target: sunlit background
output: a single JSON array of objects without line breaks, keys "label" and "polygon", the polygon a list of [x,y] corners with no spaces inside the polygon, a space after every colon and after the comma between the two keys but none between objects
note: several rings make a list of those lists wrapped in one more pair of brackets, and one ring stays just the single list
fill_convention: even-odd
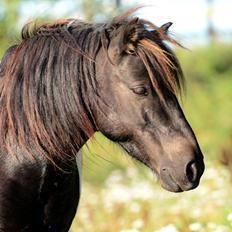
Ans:
[{"label": "sunlit background", "polygon": [[147,169],[133,160],[119,149],[117,145],[112,143],[100,134],[96,134],[96,139],[83,149],[83,166],[82,195],[77,214],[70,232],[193,232],[232,232],[232,109],[232,0],[226,0],[117,0],[78,0],[47,0],[41,1],[33,0],[0,0],[0,51],[1,57],[6,48],[20,41],[20,29],[26,22],[40,18],[48,20],[67,17],[75,17],[89,21],[98,22],[107,20],[133,6],[144,5],[145,7],[139,10],[136,15],[147,19],[159,26],[170,21],[174,23],[170,31],[188,50],[176,49],[187,80],[187,90],[182,105],[188,119],[195,132],[205,156],[206,170],[199,187],[193,191],[176,194],[167,192],[161,188],[155,176]]}]

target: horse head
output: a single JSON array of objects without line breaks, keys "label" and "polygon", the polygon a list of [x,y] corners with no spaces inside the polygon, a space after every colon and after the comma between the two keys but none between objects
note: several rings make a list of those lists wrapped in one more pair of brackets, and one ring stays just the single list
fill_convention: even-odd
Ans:
[{"label": "horse head", "polygon": [[182,71],[177,59],[165,41],[174,42],[167,34],[171,23],[165,24],[159,28],[138,19],[134,19],[128,21],[112,30],[106,31],[107,44],[102,46],[96,59],[96,75],[99,91],[100,98],[105,100],[98,104],[99,109],[96,114],[96,123],[99,130],[110,139],[117,142],[127,151],[129,155],[147,166],[156,173],[160,180],[162,187],[170,191],[177,192],[189,190],[198,186],[200,178],[204,170],[203,156],[193,131],[188,123],[178,102],[177,95],[181,88],[183,81]]}]

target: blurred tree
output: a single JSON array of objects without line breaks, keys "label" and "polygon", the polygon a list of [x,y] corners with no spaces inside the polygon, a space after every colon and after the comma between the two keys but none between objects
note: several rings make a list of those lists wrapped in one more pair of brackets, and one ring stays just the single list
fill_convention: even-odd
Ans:
[{"label": "blurred tree", "polygon": [[[70,4],[71,7],[67,8],[67,12],[63,15],[58,15],[58,17],[68,17],[78,12],[84,20],[97,22],[102,21],[108,18],[111,18],[121,12],[122,9],[120,0],[116,0],[112,1],[108,0],[77,0],[75,1],[53,0],[0,0],[0,60],[2,55],[6,48],[13,44],[17,43],[17,38],[19,38],[19,22],[25,17],[22,15],[24,6],[33,3],[34,7],[38,3],[45,3],[50,10],[45,12],[40,18],[44,19],[50,18],[55,16],[52,13],[52,8],[54,5],[59,3],[64,4]],[[33,8],[35,16],[36,17],[38,16],[38,12]],[[26,21],[27,19],[23,20]]]},{"label": "blurred tree", "polygon": [[16,38],[15,36],[17,29],[17,23],[19,19],[19,17],[20,3],[23,1],[17,0],[10,0],[12,1],[4,0],[0,0],[0,29],[1,27],[0,34],[0,54],[2,54],[5,49],[15,42]]},{"label": "blurred tree", "polygon": [[119,8],[121,7],[121,0],[116,0],[116,7]]},{"label": "blurred tree", "polygon": [[216,32],[213,22],[213,18],[214,10],[213,6],[214,4],[214,0],[207,0],[207,16],[208,26],[207,31],[209,39],[210,42],[214,42],[216,38]]},{"label": "blurred tree", "polygon": [[115,3],[111,1],[107,0],[81,0],[80,3],[81,12],[82,12],[84,16],[87,21],[99,21],[103,20],[107,18],[111,18],[112,16],[116,16],[122,9],[121,10],[121,5],[119,0],[115,0],[117,1]]}]

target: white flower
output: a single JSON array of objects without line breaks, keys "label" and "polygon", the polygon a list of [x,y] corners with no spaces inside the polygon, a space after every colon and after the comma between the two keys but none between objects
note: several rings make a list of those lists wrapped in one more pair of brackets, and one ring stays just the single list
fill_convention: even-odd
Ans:
[{"label": "white flower", "polygon": [[202,209],[200,208],[194,208],[192,211],[192,215],[195,217],[200,217],[202,214]]},{"label": "white flower", "polygon": [[215,229],[217,226],[217,224],[212,222],[209,222],[207,225],[208,228],[212,230],[216,230]]},{"label": "white flower", "polygon": [[202,227],[200,223],[193,223],[189,225],[189,229],[192,231],[199,231]]},{"label": "white flower", "polygon": [[135,229],[122,229],[124,230],[120,230],[120,232],[139,232],[139,230]]},{"label": "white flower", "polygon": [[178,232],[178,230],[175,225],[171,224],[169,225],[168,225],[164,227],[157,231],[155,232]]},{"label": "white flower", "polygon": [[224,226],[220,225],[215,229],[215,232],[229,232],[228,228]]},{"label": "white flower", "polygon": [[229,213],[227,216],[227,220],[231,222],[232,222],[232,213]]},{"label": "white flower", "polygon": [[138,219],[136,220],[132,223],[132,226],[135,228],[140,228],[144,225],[144,221],[142,219]]},{"label": "white flower", "polygon": [[138,176],[138,169],[137,169],[133,167],[128,167],[126,173],[129,178],[134,178]]}]

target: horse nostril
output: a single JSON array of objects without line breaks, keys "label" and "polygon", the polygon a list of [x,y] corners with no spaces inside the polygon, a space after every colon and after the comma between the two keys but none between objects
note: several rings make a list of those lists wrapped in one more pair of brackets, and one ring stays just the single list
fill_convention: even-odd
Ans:
[{"label": "horse nostril", "polygon": [[167,170],[166,167],[163,167],[162,170],[163,171],[165,172]]},{"label": "horse nostril", "polygon": [[197,177],[197,171],[196,162],[194,161],[192,161],[188,163],[186,167],[186,175],[189,181],[193,183],[194,182],[196,181]]}]

